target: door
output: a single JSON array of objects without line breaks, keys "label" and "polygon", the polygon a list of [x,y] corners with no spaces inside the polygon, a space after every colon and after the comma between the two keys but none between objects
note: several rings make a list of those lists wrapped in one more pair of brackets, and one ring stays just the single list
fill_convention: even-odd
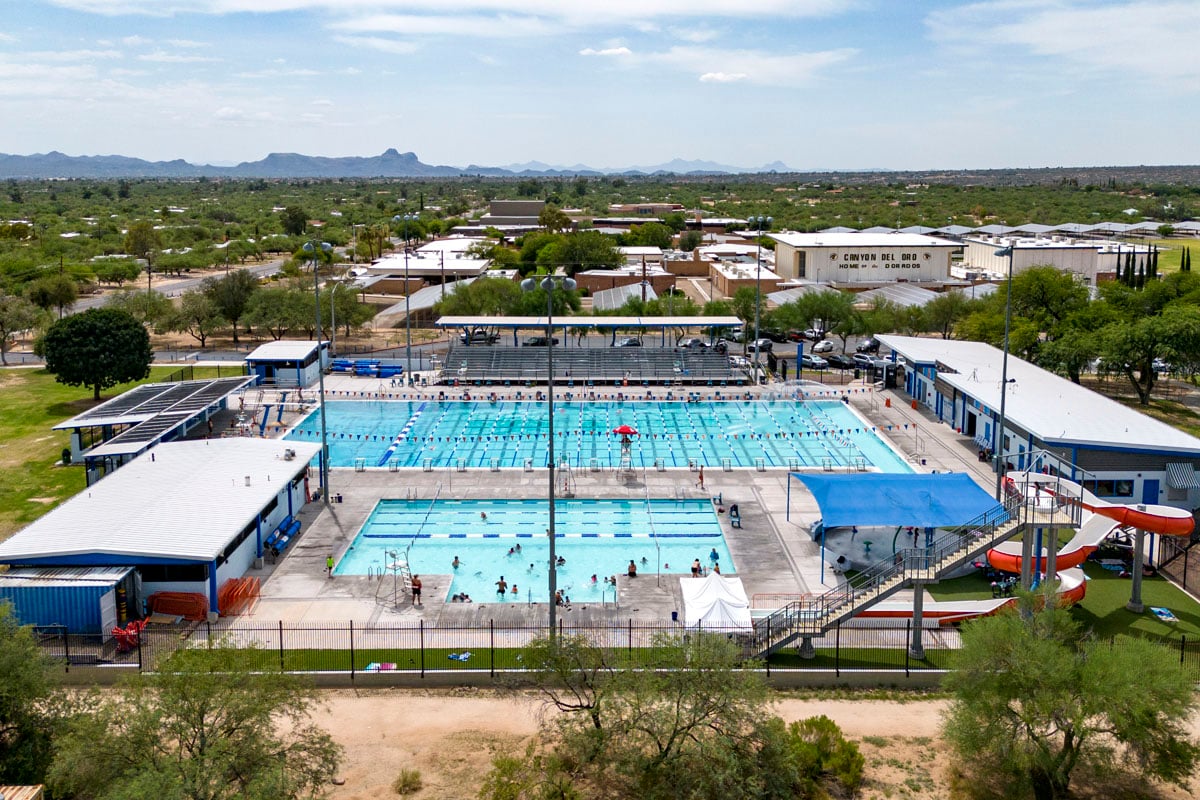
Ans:
[{"label": "door", "polygon": [[1158,504],[1159,500],[1159,491],[1160,481],[1156,479],[1152,480],[1148,479],[1143,479],[1143,487],[1142,504]]},{"label": "door", "polygon": [[117,624],[116,592],[114,587],[100,597],[98,601],[100,606],[101,626],[102,636],[106,642],[111,636],[111,631]]}]

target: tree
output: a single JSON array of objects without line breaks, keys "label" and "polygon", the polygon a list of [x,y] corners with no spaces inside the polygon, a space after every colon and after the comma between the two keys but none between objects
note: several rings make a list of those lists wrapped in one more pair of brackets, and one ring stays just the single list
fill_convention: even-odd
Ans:
[{"label": "tree", "polygon": [[234,346],[238,344],[238,324],[245,311],[250,298],[259,287],[258,280],[248,270],[242,269],[230,273],[220,278],[207,278],[202,285],[202,290],[212,302],[220,315],[232,325]]},{"label": "tree", "polygon": [[572,221],[570,217],[557,206],[553,204],[547,203],[540,212],[538,218],[538,222],[539,226],[552,233],[557,233],[568,230],[572,227]]},{"label": "tree", "polygon": [[16,336],[21,333],[35,327],[39,322],[44,312],[29,301],[18,296],[0,295],[0,365],[7,365],[6,355]]},{"label": "tree", "polygon": [[948,291],[939,295],[925,306],[926,319],[933,330],[937,331],[944,340],[950,338],[958,321],[965,315],[970,302],[961,291]]},{"label": "tree", "polygon": [[153,355],[148,332],[141,322],[126,312],[111,308],[98,308],[70,316],[55,322],[48,330],[42,342],[47,371],[55,375],[57,382],[72,386],[88,386],[93,388],[95,400],[99,401],[101,391],[121,383],[145,379],[149,374]]},{"label": "tree", "polygon": [[680,234],[679,243],[679,249],[685,252],[691,252],[701,245],[703,241],[703,233],[697,230],[689,230]]},{"label": "tree", "polygon": [[145,259],[148,263],[153,264],[153,254],[162,247],[161,237],[150,221],[143,220],[132,223],[129,227],[124,239],[124,252],[137,258]]},{"label": "tree", "polygon": [[571,277],[578,271],[596,269],[612,269],[624,263],[624,258],[607,235],[594,231],[579,231],[558,237],[537,252],[536,264],[551,271],[562,265]]},{"label": "tree", "polygon": [[768,713],[766,688],[760,671],[742,668],[737,647],[724,637],[699,634],[683,639],[660,636],[654,642],[652,661],[638,669],[616,670],[614,654],[576,636],[535,642],[524,655],[534,671],[535,684],[559,715],[544,715],[541,746],[533,745],[522,758],[497,758],[480,794],[485,798],[523,800],[546,798],[602,797],[653,800],[672,798],[724,798],[736,784],[738,796],[768,800],[822,796],[821,787],[853,792],[861,779],[863,758],[830,720],[820,717],[789,725]]},{"label": "tree", "polygon": [[57,308],[61,320],[66,308],[72,306],[78,298],[78,287],[76,283],[69,275],[57,273],[36,280],[28,285],[25,290],[26,297],[35,305],[44,309]]},{"label": "tree", "polygon": [[202,350],[206,345],[207,339],[223,327],[226,321],[216,304],[207,293],[201,290],[192,290],[184,293],[180,301],[179,308],[161,322],[159,328],[166,331],[185,332],[198,341]]},{"label": "tree", "polygon": [[312,293],[293,288],[271,287],[260,289],[251,296],[244,315],[244,319],[248,326],[268,331],[274,340],[279,340],[291,330],[310,330],[315,329]]},{"label": "tree", "polygon": [[280,219],[283,231],[290,236],[300,236],[304,234],[307,228],[307,214],[304,209],[297,206],[288,206],[282,211]]},{"label": "tree", "polygon": [[1187,718],[1198,703],[1187,675],[1167,650],[1142,638],[1125,638],[1116,646],[1084,636],[1069,611],[1055,604],[1052,586],[1047,593],[1023,598],[1021,611],[1008,611],[966,623],[962,630],[962,647],[943,685],[954,695],[944,732],[961,768],[978,784],[987,779],[1042,800],[1068,796],[1072,775],[1077,768],[1123,771],[1184,786],[1200,754],[1200,750],[1188,737]]},{"label": "tree", "polygon": [[100,282],[116,284],[119,288],[125,282],[135,280],[141,274],[141,266],[134,261],[129,259],[106,259],[95,267],[95,275]]},{"label": "tree", "polygon": [[650,222],[640,225],[632,226],[629,235],[625,238],[629,245],[636,246],[657,247],[664,250],[670,248],[674,237],[674,231],[666,225],[656,222]]},{"label": "tree", "polygon": [[172,314],[175,310],[171,300],[159,292],[130,289],[113,293],[107,299],[104,307],[123,311],[131,315],[147,326],[154,326]]},{"label": "tree", "polygon": [[184,648],[169,656],[154,675],[140,675],[119,689],[89,695],[89,711],[74,718],[56,744],[56,754],[47,779],[55,794],[100,800],[224,800],[229,799],[268,800],[319,796],[339,765],[341,749],[328,734],[309,722],[318,701],[315,692],[297,676],[251,670],[255,649],[222,644],[211,648]]},{"label": "tree", "polygon": [[0,785],[40,783],[50,762],[55,716],[51,709],[56,695],[50,679],[50,663],[41,651],[28,628],[18,625],[7,602],[0,602]]}]

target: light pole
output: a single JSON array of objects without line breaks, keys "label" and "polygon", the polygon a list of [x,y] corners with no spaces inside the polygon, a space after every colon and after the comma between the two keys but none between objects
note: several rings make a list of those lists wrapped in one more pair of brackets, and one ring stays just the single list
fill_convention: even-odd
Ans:
[{"label": "light pole", "polygon": [[547,355],[547,397],[548,419],[548,506],[549,572],[549,639],[554,640],[556,633],[556,596],[557,592],[556,567],[555,465],[554,396],[553,350],[554,345],[553,328],[553,292],[556,282],[565,290],[574,290],[577,284],[572,278],[548,275],[539,281],[532,278],[523,279],[521,286],[524,291],[532,291],[539,287],[546,291],[547,299],[546,341]]},{"label": "light pole", "polygon": [[1006,420],[1006,400],[1008,380],[1007,376],[1012,299],[1012,283],[1014,248],[1011,243],[1005,247],[995,250],[994,255],[1003,257],[1007,255],[1007,267],[1005,321],[1004,327],[1000,405],[994,468],[996,473],[996,500],[1003,501],[1002,491],[1004,436]]},{"label": "light pole", "polygon": [[404,228],[405,305],[406,341],[406,366],[405,377],[411,386],[412,376],[411,341],[411,323],[409,303],[410,292],[409,281],[408,225],[410,221],[415,221],[419,217],[415,214],[406,213],[402,215],[393,215],[392,222],[403,222]]},{"label": "light pole", "polygon": [[321,450],[319,465],[323,500],[326,505],[330,504],[330,496],[327,433],[324,380],[324,365],[322,355],[321,328],[321,307],[319,293],[319,265],[322,252],[331,253],[332,247],[329,243],[312,240],[304,244],[302,250],[311,256],[314,276],[315,322],[319,386]]},{"label": "light pole", "polygon": [[758,234],[756,240],[757,244],[756,261],[756,289],[755,322],[754,360],[755,368],[754,373],[756,383],[760,382],[761,361],[760,363],[761,350],[759,346],[761,311],[761,240],[764,229],[769,230],[773,222],[773,218],[759,215],[749,217],[749,223],[756,226]]}]

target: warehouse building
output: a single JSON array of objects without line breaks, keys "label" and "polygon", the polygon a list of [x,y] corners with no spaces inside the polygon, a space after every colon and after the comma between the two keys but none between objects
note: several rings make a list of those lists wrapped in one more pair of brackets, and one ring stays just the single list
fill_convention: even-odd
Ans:
[{"label": "warehouse building", "polygon": [[951,256],[963,247],[960,243],[925,235],[906,233],[889,233],[875,234],[862,233],[790,233],[768,234],[775,242],[775,271],[785,280],[802,280],[850,288],[854,285],[875,285],[898,282],[918,282],[939,283],[950,279]]}]

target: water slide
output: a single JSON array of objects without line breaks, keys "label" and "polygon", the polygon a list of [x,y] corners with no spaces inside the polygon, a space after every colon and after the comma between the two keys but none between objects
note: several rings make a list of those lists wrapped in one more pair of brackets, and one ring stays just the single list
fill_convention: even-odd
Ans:
[{"label": "water slide", "polygon": [[[1006,607],[1016,604],[1018,597],[1006,597],[978,600],[939,601],[927,600],[923,603],[923,619],[936,620],[939,625],[950,625],[972,618],[994,614]],[[1071,605],[1082,600],[1086,593],[1086,578],[1081,568],[1064,569],[1059,572],[1059,595],[1064,604]],[[913,615],[912,601],[883,601],[872,606],[855,617],[861,619],[911,619]]]},{"label": "water slide", "polygon": [[[1080,566],[1115,529],[1122,527],[1136,528],[1163,535],[1190,536],[1194,526],[1194,517],[1186,510],[1162,505],[1126,504],[1112,503],[1098,498],[1077,483],[1055,476],[1026,472],[1010,472],[1006,480],[1006,491],[1020,493],[1023,486],[1027,501],[1040,505],[1063,501],[1080,504],[1085,513],[1075,536],[1061,548],[1056,557],[1056,565],[1060,571]],[[1018,574],[1021,569],[1021,542],[1004,542],[988,552],[987,561],[993,568]],[[1044,548],[1039,555],[1043,561],[1049,555]]]}]

